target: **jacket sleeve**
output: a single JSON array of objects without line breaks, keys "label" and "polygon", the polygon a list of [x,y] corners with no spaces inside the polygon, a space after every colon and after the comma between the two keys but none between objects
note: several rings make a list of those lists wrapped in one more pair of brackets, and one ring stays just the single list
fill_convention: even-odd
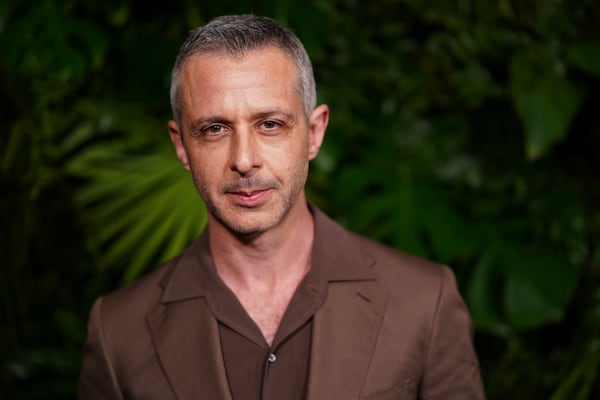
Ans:
[{"label": "jacket sleeve", "polygon": [[88,322],[88,334],[84,349],[83,363],[79,382],[78,395],[78,400],[92,400],[109,399],[114,400],[123,399],[111,361],[109,352],[107,348],[102,325],[102,309],[103,299],[99,297],[94,304],[91,310]]},{"label": "jacket sleeve", "polygon": [[420,399],[427,400],[448,400],[452,399],[471,400],[479,400],[485,398],[478,362],[473,346],[471,321],[466,307],[458,291],[453,272],[448,268],[444,266],[437,305],[431,326],[431,332],[427,354],[424,374],[420,390]]}]

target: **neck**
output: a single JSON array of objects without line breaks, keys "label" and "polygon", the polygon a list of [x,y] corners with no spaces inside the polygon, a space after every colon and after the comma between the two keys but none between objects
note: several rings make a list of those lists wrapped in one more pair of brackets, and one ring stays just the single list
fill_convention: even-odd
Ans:
[{"label": "neck", "polygon": [[233,233],[216,222],[209,219],[209,234],[210,248],[218,275],[235,292],[242,290],[248,292],[273,292],[281,288],[300,281],[309,270],[314,233],[314,221],[305,201],[303,200],[293,207],[281,223],[267,231],[250,236],[246,235],[241,236]]}]

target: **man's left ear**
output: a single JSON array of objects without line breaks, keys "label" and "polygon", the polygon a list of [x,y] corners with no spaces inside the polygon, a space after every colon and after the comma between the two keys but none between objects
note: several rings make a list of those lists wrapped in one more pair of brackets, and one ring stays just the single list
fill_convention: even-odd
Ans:
[{"label": "man's left ear", "polygon": [[329,110],[328,106],[323,104],[314,109],[309,118],[309,143],[308,152],[309,160],[314,159],[317,155],[323,141],[329,118]]}]

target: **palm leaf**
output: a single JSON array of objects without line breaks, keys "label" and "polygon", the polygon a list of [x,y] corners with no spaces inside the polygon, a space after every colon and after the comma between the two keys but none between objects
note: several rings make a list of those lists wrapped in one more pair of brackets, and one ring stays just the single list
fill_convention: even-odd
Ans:
[{"label": "palm leaf", "polygon": [[70,173],[85,180],[75,199],[88,233],[88,243],[98,256],[101,268],[108,269],[121,268],[123,282],[131,281],[149,268],[175,256],[196,237],[206,222],[206,212],[189,176],[183,169],[170,148],[165,146],[141,155],[110,154],[103,146],[114,146],[108,143],[99,142],[92,145],[73,160],[70,166]]}]

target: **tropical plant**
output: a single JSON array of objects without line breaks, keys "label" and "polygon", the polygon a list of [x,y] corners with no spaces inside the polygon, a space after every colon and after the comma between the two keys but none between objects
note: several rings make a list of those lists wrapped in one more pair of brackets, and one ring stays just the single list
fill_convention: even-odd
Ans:
[{"label": "tropical plant", "polygon": [[332,119],[323,149],[311,168],[308,191],[312,201],[348,227],[394,246],[452,265],[472,314],[489,399],[590,399],[600,397],[600,208],[600,124],[596,117],[600,91],[600,6],[591,0],[534,2],[460,0],[424,3],[412,0],[380,0],[364,4],[346,0],[297,2],[276,0],[201,4],[192,2],[175,3],[171,9],[128,1],[94,3],[45,1],[39,4],[17,1],[0,4],[0,84],[2,108],[0,147],[2,234],[0,282],[3,345],[0,349],[0,398],[61,398],[73,395],[89,306],[94,297],[127,283],[180,251],[202,229],[207,215],[188,175],[177,161],[167,136],[169,72],[178,46],[190,29],[219,14],[255,11],[277,18],[295,28],[313,58],[321,101],[331,105]]}]

